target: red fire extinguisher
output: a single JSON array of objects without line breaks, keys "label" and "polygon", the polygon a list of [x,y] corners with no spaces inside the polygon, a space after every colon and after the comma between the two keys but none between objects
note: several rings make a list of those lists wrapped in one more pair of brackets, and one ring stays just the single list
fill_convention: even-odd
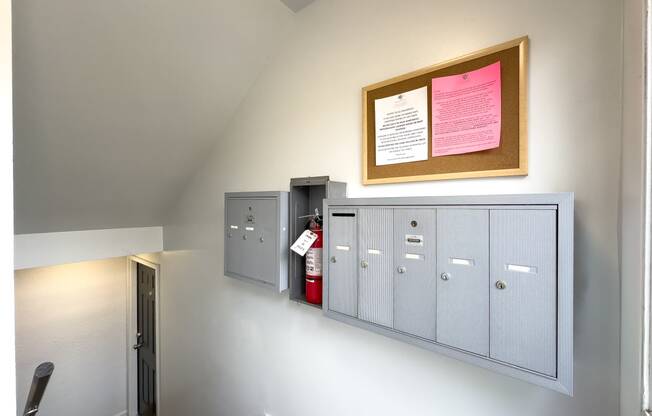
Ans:
[{"label": "red fire extinguisher", "polygon": [[317,239],[313,243],[306,253],[305,257],[306,269],[306,301],[313,304],[322,304],[322,261],[323,233],[321,225],[321,217],[317,213],[309,220],[308,228],[317,235]]}]

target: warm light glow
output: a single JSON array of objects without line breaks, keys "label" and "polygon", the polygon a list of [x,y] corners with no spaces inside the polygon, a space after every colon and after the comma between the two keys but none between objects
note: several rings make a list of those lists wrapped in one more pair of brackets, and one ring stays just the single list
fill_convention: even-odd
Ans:
[{"label": "warm light glow", "polygon": [[13,269],[13,157],[12,97],[12,42],[11,1],[2,1],[0,5],[0,193],[3,202],[0,206],[0,266],[3,272],[0,279],[0,355],[2,359],[0,363],[0,413],[8,415],[16,414],[15,403],[15,377],[14,302],[13,298],[14,288],[13,281],[10,277]]}]

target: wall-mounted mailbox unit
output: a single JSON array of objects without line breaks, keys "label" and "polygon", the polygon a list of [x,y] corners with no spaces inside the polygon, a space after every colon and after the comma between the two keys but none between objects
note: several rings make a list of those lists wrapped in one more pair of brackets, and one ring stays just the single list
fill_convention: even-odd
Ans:
[{"label": "wall-mounted mailbox unit", "polygon": [[573,387],[573,193],[552,194],[442,197],[351,199],[329,199],[324,202],[325,218],[324,249],[324,313],[329,317],[401,340],[571,395]]},{"label": "wall-mounted mailbox unit", "polygon": [[273,289],[279,292],[286,290],[288,286],[288,264],[287,260],[288,242],[288,192],[237,192],[235,193],[225,193],[224,272],[226,276],[250,281]]},{"label": "wall-mounted mailbox unit", "polygon": [[[323,200],[327,198],[346,198],[346,183],[331,181],[328,176],[292,178],[290,182],[290,245],[303,233],[308,220],[307,215],[314,214],[316,208],[323,215]],[[321,306],[306,302],[305,279],[305,265],[304,258],[293,251],[289,251],[289,299],[317,307]]]}]

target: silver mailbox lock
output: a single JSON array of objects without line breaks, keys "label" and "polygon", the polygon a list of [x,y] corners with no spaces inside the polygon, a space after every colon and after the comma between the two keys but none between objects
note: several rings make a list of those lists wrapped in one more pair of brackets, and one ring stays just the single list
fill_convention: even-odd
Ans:
[{"label": "silver mailbox lock", "polygon": [[507,286],[506,282],[501,280],[500,280],[495,283],[496,288],[502,290],[506,288]]},{"label": "silver mailbox lock", "polygon": [[440,275],[441,280],[446,281],[448,281],[450,279],[451,275],[449,273],[445,272]]},{"label": "silver mailbox lock", "polygon": [[407,271],[405,266],[400,266],[397,268],[397,272],[400,274],[404,274]]},{"label": "silver mailbox lock", "polygon": [[361,268],[366,269],[368,266],[368,262],[364,260],[362,260],[360,264]]},{"label": "silver mailbox lock", "polygon": [[336,258],[335,256],[331,256],[330,258],[330,262],[332,263],[336,263]]}]

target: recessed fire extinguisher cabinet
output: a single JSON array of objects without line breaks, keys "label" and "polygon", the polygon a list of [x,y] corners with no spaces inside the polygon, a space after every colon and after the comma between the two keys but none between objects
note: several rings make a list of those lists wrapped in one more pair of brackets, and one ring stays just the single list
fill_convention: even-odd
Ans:
[{"label": "recessed fire extinguisher cabinet", "polygon": [[270,192],[243,192],[225,193],[224,272],[226,276],[248,281],[281,292],[285,291],[288,287],[288,264],[287,253],[289,245],[288,224],[288,192],[274,191]]},{"label": "recessed fire extinguisher cabinet", "polygon": [[[306,228],[309,221],[309,215],[315,214],[315,208],[323,215],[323,201],[327,198],[346,198],[346,183],[331,181],[328,176],[314,177],[292,178],[290,182],[290,194],[289,198],[290,210],[290,244],[296,240]],[[321,307],[321,305],[306,302],[306,271],[305,258],[289,249],[289,296],[291,300],[317,307]]]},{"label": "recessed fire extinguisher cabinet", "polygon": [[573,387],[573,193],[552,194],[351,199],[327,199],[324,204],[324,253],[323,308],[326,316],[570,395]]}]

